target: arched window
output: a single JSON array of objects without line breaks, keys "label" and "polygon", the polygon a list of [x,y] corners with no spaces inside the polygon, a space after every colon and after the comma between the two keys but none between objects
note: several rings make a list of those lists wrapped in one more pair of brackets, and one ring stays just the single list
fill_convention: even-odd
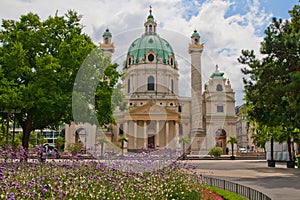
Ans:
[{"label": "arched window", "polygon": [[151,34],[152,30],[152,25],[149,25],[149,31]]},{"label": "arched window", "polygon": [[199,42],[197,38],[195,38],[194,42],[195,40],[195,44],[198,44]]},{"label": "arched window", "polygon": [[109,39],[107,38],[105,38],[104,41],[105,44],[108,44],[109,43]]},{"label": "arched window", "polygon": [[219,83],[216,87],[217,92],[218,91],[222,91],[223,89],[222,85],[220,84]]},{"label": "arched window", "polygon": [[173,58],[171,58],[171,66],[173,66]]},{"label": "arched window", "polygon": [[127,88],[127,93],[130,93],[130,79],[128,79]]},{"label": "arched window", "polygon": [[128,65],[131,65],[131,58],[129,58],[128,61]]},{"label": "arched window", "polygon": [[174,82],[172,78],[171,83],[171,93],[174,93]]},{"label": "arched window", "polygon": [[147,87],[148,85],[148,90],[150,91],[154,91],[154,77],[153,76],[149,76],[148,79],[148,83]]}]

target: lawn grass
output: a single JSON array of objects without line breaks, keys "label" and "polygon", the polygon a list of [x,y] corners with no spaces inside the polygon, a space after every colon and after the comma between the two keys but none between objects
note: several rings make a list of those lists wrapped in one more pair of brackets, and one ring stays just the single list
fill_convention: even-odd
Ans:
[{"label": "lawn grass", "polygon": [[216,187],[210,186],[205,186],[205,189],[207,189],[220,195],[225,199],[228,200],[247,200],[247,198],[243,197],[240,195],[236,194],[236,193],[221,189]]}]

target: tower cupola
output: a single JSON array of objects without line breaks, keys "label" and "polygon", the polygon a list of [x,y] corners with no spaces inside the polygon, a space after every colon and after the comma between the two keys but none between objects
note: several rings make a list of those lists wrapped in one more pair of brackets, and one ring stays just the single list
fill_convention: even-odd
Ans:
[{"label": "tower cupola", "polygon": [[200,40],[200,36],[198,32],[196,31],[198,30],[194,30],[194,31],[191,37],[192,41],[192,44],[199,44]]},{"label": "tower cupola", "polygon": [[148,35],[152,35],[156,34],[156,30],[157,24],[154,20],[154,18],[152,14],[152,8],[150,5],[149,14],[147,18],[147,20],[144,24],[145,30],[145,34]]},{"label": "tower cupola", "polygon": [[114,44],[112,42],[112,35],[109,30],[108,27],[103,34],[102,37],[104,42],[100,43],[100,47],[103,51],[105,56],[111,57],[114,52]]}]

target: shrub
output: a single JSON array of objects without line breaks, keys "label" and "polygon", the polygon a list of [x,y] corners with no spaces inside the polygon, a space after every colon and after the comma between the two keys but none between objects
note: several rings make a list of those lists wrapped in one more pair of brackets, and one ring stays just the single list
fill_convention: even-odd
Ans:
[{"label": "shrub", "polygon": [[221,156],[223,151],[221,147],[212,147],[214,148],[210,149],[209,154],[211,156],[216,157],[220,157]]},{"label": "shrub", "polygon": [[71,143],[67,145],[67,149],[71,154],[75,154],[80,153],[83,147],[83,144],[80,142],[76,142],[78,143]]}]

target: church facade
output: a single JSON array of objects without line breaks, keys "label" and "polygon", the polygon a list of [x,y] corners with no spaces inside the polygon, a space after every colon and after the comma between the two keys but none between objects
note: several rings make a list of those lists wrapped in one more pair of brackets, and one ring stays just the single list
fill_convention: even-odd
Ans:
[{"label": "church facade", "polygon": [[[191,97],[179,97],[179,76],[177,59],[170,43],[160,36],[157,32],[157,24],[150,9],[149,14],[144,24],[144,33],[130,44],[125,60],[123,68],[124,77],[123,82],[123,88],[124,100],[127,106],[125,110],[117,110],[113,113],[116,120],[116,125],[111,126],[106,138],[113,143],[117,143],[119,137],[124,136],[129,139],[126,145],[126,150],[134,152],[143,149],[149,148],[157,150],[166,148],[179,149],[183,148],[180,142],[182,137],[189,138],[190,145],[186,145],[188,151],[192,154],[207,154],[208,150],[215,146],[220,146],[226,154],[226,142],[230,136],[236,136],[235,97],[229,81],[223,77],[224,73],[219,71],[218,66],[208,82],[202,87],[201,71],[206,69],[201,64],[201,58],[204,48],[204,44],[200,43],[200,35],[196,30],[192,33],[190,44],[187,44],[187,49],[190,55],[191,71]],[[103,35],[103,42],[99,44],[105,56],[111,57],[114,51],[113,37],[107,28]],[[85,144],[92,148],[95,144],[97,136],[97,130],[92,126],[84,131],[94,138]],[[73,142],[77,132],[75,127],[69,126],[66,130],[66,135],[67,143]]]}]

